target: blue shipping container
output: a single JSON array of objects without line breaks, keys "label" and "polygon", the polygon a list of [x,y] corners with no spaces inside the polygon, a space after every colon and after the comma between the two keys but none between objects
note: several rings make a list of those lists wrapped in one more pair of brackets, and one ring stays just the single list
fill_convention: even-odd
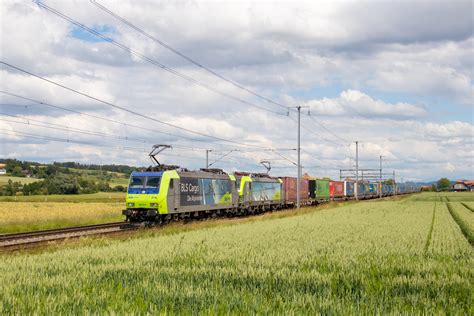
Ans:
[{"label": "blue shipping container", "polygon": [[346,197],[350,197],[354,196],[355,192],[354,187],[355,189],[355,183],[350,181],[345,181],[344,184],[345,188],[344,189],[344,194]]}]

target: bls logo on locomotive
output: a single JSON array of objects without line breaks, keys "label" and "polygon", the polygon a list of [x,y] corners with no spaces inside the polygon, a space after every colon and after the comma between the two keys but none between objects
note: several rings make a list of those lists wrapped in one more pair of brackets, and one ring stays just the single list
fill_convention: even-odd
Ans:
[{"label": "bls logo on locomotive", "polygon": [[191,183],[181,183],[180,185],[180,189],[182,193],[189,193],[196,194],[200,192],[200,188],[199,185],[194,185]]}]

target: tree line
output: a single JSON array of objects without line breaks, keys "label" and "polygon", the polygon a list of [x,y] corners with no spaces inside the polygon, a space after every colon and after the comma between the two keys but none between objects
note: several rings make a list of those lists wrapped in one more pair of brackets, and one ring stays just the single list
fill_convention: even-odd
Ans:
[{"label": "tree line", "polygon": [[57,173],[51,176],[50,176],[45,179],[27,184],[23,184],[18,181],[13,181],[10,179],[6,185],[0,188],[0,195],[9,196],[13,196],[20,192],[24,195],[40,195],[63,194],[88,194],[100,192],[123,192],[127,189],[123,186],[119,185],[112,188],[108,182],[102,181],[95,182],[95,181],[83,178],[73,174]]},{"label": "tree line", "polygon": [[45,178],[49,175],[65,169],[72,169],[105,171],[128,174],[138,169],[137,167],[125,165],[105,164],[107,165],[87,164],[83,164],[75,162],[54,162],[51,164],[43,164],[36,162],[26,161],[22,161],[15,159],[0,159],[0,163],[6,164],[6,173],[13,176],[21,177],[27,174],[39,178]]},{"label": "tree line", "polygon": [[[0,159],[0,163],[6,164],[6,169],[7,175],[17,177],[29,177],[41,180],[26,184],[22,184],[21,181],[13,181],[10,179],[7,184],[0,188],[0,195],[6,195],[11,196],[20,193],[27,195],[71,194],[86,194],[99,192],[108,192],[115,191],[122,192],[127,189],[123,186],[119,185],[111,187],[109,183],[114,175],[110,172],[124,173],[126,177],[137,168],[123,165],[92,165],[69,162],[62,163],[56,162],[52,164],[41,164],[36,162],[22,161],[14,159]],[[79,172],[71,169],[89,170],[84,172]]]}]

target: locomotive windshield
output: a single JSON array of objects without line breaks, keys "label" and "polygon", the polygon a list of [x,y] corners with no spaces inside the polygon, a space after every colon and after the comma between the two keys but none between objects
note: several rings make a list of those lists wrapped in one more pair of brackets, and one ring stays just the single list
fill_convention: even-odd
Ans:
[{"label": "locomotive windshield", "polygon": [[129,188],[143,188],[145,183],[146,177],[133,176],[130,181]]},{"label": "locomotive windshield", "polygon": [[142,193],[151,194],[158,193],[160,185],[161,180],[161,176],[131,176],[128,191],[130,193]]},{"label": "locomotive windshield", "polygon": [[159,188],[161,179],[161,177],[147,177],[146,185],[145,188]]}]

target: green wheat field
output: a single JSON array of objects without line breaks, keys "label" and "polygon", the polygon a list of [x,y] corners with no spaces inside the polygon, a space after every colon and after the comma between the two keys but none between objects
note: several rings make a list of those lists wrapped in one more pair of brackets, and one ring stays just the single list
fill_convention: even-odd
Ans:
[{"label": "green wheat field", "polygon": [[219,219],[216,225],[195,224],[191,230],[184,224],[174,228],[159,228],[122,239],[103,238],[77,244],[32,253],[4,254],[0,256],[0,314],[7,314],[211,314],[401,314],[447,314],[474,315],[474,267],[473,263],[474,221],[474,193],[422,193],[399,199],[348,203],[332,208],[319,207],[291,216],[270,216],[244,221]]}]

